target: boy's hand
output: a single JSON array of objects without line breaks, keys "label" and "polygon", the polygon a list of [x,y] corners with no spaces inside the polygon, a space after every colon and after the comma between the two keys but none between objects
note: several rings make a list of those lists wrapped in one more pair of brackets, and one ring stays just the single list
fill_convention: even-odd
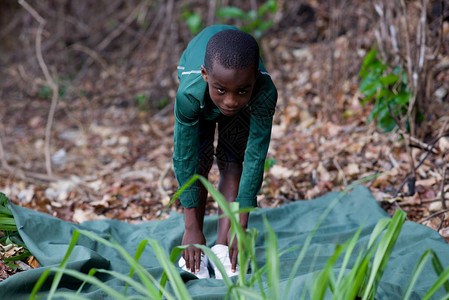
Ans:
[{"label": "boy's hand", "polygon": [[229,256],[231,263],[231,269],[234,274],[236,272],[236,268],[238,261],[238,244],[237,237],[235,237],[231,245],[229,245]]},{"label": "boy's hand", "polygon": [[[234,271],[235,273],[238,262],[238,243],[237,236],[235,236],[231,244],[231,231],[230,228],[227,236],[228,240],[229,256],[231,263],[231,269],[233,273]],[[246,233],[249,215],[249,213],[241,213],[239,216],[240,225],[241,225],[245,233]]]},{"label": "boy's hand", "polygon": [[[202,250],[193,246],[190,246],[182,252],[182,256],[185,260],[186,264],[186,268],[194,274],[200,270],[201,254]],[[199,230],[188,230],[186,229],[183,236],[182,245],[195,244],[200,244],[205,245],[206,241],[203,233]]]}]

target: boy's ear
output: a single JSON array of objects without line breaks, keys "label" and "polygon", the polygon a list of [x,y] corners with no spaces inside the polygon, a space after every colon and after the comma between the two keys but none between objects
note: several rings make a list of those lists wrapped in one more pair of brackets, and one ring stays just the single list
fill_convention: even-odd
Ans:
[{"label": "boy's ear", "polygon": [[205,68],[203,64],[201,67],[201,73],[203,77],[203,80],[206,82],[208,82],[208,76],[206,68]]}]

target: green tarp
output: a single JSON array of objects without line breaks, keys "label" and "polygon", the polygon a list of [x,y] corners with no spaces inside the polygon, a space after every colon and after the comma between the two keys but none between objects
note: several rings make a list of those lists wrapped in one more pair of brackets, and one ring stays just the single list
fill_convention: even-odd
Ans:
[{"label": "green tarp", "polygon": [[[148,222],[143,224],[133,225],[114,220],[91,221],[80,224],[69,223],[39,212],[32,211],[18,206],[9,205],[14,215],[21,236],[29,249],[42,265],[38,268],[19,273],[0,283],[0,299],[26,299],[39,277],[47,268],[58,266],[65,254],[74,229],[88,230],[103,237],[115,239],[133,256],[140,241],[148,238],[157,239],[168,253],[181,242],[184,224],[183,215],[174,213],[166,220]],[[379,219],[388,217],[367,189],[358,185],[353,191],[343,197],[326,218],[314,236],[301,266],[296,274],[287,299],[299,299],[305,287],[309,286],[314,274],[323,267],[334,251],[336,246],[350,239],[363,223],[363,228],[355,250],[360,249],[368,242],[371,231]],[[310,201],[298,201],[275,208],[259,210],[250,214],[249,226],[257,228],[260,232],[257,242],[258,266],[263,265],[265,253],[262,215],[266,215],[278,238],[279,253],[292,247],[300,247],[283,255],[280,260],[281,280],[281,292],[285,289],[293,265],[305,240],[321,215],[338,194],[334,192]],[[424,226],[411,222],[406,222],[397,242],[379,286],[375,299],[401,299],[414,269],[421,255],[429,248],[434,249],[445,268],[449,267],[449,246],[439,234]],[[70,259],[69,268],[87,273],[92,268],[113,270],[125,274],[129,274],[129,266],[116,250],[111,249],[82,236]],[[227,289],[221,280],[211,279],[199,279],[179,269],[181,274],[192,297],[196,299],[222,299],[226,295]],[[425,268],[414,288],[412,299],[421,299],[437,278],[429,262]],[[163,271],[149,245],[140,259],[141,264],[156,277],[160,278]],[[205,217],[205,235],[208,247],[214,245],[216,234],[216,217]],[[93,286],[86,285],[81,295],[94,299],[103,299],[108,298],[104,292]],[[63,277],[59,291],[75,291],[79,288],[80,282],[69,277]],[[106,275],[100,275],[101,280],[116,290],[123,291],[125,286],[123,282]],[[129,287],[127,294],[132,295],[135,291]],[[44,284],[42,291],[48,291],[49,286]],[[439,296],[444,295],[444,291],[440,290]],[[355,254],[351,260],[357,259]]]}]

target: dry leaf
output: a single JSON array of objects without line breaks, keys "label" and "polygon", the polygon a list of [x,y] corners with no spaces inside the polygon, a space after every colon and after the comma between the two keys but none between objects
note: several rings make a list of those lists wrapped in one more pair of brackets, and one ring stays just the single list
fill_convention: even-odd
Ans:
[{"label": "dry leaf", "polygon": [[39,262],[38,261],[34,256],[30,256],[29,258],[28,256],[27,263],[33,268],[37,268],[39,266]]}]

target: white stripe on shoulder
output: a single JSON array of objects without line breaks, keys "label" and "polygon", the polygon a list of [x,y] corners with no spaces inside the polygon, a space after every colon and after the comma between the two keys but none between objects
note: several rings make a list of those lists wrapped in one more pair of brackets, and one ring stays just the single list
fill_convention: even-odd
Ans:
[{"label": "white stripe on shoulder", "polygon": [[186,69],[184,68],[186,67],[178,66],[177,65],[177,69],[182,70]]},{"label": "white stripe on shoulder", "polygon": [[194,70],[190,71],[186,71],[181,73],[181,75],[196,74],[202,73],[201,72],[201,70]]},{"label": "white stripe on shoulder", "polygon": [[271,75],[267,72],[265,72],[261,71],[260,73],[264,75],[267,75],[271,77]]}]

